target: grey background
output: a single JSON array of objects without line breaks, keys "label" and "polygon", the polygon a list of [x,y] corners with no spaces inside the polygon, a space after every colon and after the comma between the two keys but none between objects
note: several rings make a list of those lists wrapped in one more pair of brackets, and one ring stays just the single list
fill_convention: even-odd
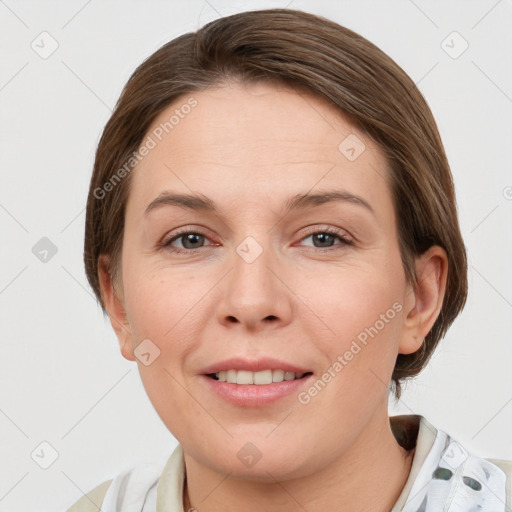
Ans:
[{"label": "grey background", "polygon": [[399,404],[390,403],[390,413],[423,414],[431,423],[455,436],[467,449],[481,456],[512,459],[512,339],[512,239],[511,115],[512,111],[512,4],[511,0],[447,1],[230,1],[226,0],[160,1],[40,1],[0,0],[0,224],[2,237],[0,271],[0,511],[61,511],[97,484],[140,462],[166,462],[176,443],[150,405],[135,364],[122,359],[110,322],[104,320],[87,284],[82,261],[85,203],[96,143],[126,80],[138,64],[163,44],[216,18],[245,10],[285,6],[323,15],[369,38],[398,62],[420,87],[437,120],[456,182],[461,225],[470,261],[470,297],[466,308],[445,338],[427,369],[409,386]]}]

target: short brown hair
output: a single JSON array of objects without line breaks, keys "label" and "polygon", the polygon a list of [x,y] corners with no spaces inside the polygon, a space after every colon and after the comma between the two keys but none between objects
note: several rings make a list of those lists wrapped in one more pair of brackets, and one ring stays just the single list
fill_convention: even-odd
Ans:
[{"label": "short brown hair", "polygon": [[[246,84],[259,81],[275,82],[306,89],[322,98],[327,99],[382,148],[390,164],[393,201],[397,217],[400,249],[406,277],[411,284],[416,282],[414,259],[433,245],[440,245],[448,255],[448,274],[445,295],[440,314],[419,350],[415,354],[398,354],[392,377],[396,399],[401,395],[400,381],[418,374],[425,367],[438,343],[464,306],[467,294],[467,261],[465,248],[459,228],[452,176],[434,118],[424,98],[412,80],[394,61],[368,40],[328,19],[302,11],[289,9],[267,9],[240,13],[215,20],[196,31],[182,35],[164,45],[137,67],[128,81],[104,130],[97,148],[87,203],[85,232],[84,259],[87,278],[105,314],[98,274],[98,257],[103,254],[110,256],[109,272],[118,283],[125,210],[131,179],[125,165],[137,150],[154,118],[179,97],[233,80]],[[121,178],[105,192],[104,186],[120,168],[126,169]]]}]

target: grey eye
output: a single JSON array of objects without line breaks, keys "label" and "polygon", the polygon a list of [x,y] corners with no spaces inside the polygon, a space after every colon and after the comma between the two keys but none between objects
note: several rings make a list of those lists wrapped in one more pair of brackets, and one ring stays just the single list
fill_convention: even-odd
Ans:
[{"label": "grey eye", "polygon": [[476,491],[480,491],[482,489],[482,485],[476,480],[470,477],[464,476],[463,479],[464,484],[469,487]]},{"label": "grey eye", "polygon": [[433,473],[433,478],[443,480],[450,480],[453,475],[452,471],[446,468],[444,468],[438,467]]}]

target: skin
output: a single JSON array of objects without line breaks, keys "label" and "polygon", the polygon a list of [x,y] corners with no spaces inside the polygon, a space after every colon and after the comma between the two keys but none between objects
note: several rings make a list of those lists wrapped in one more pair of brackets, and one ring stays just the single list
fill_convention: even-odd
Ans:
[{"label": "skin", "polygon": [[[390,511],[409,476],[414,451],[407,452],[398,444],[391,431],[388,414],[388,388],[397,354],[416,352],[440,313],[446,283],[447,259],[443,249],[434,246],[415,261],[419,284],[416,288],[406,281],[398,244],[397,222],[392,202],[388,164],[381,149],[322,98],[276,85],[232,83],[192,94],[198,104],[134,169],[126,211],[120,283],[115,287],[105,269],[108,257],[101,256],[99,273],[104,300],[124,358],[136,362],[148,396],[163,422],[183,447],[187,474],[183,505],[203,512],[232,510],[290,512],[302,507],[310,512],[327,510]],[[300,404],[296,393],[268,406],[257,408],[236,407],[212,393],[198,375],[205,366],[235,356],[253,359],[269,355],[311,369],[316,380],[344,353],[360,333],[396,303],[403,307],[308,404]],[[374,212],[352,202],[334,202],[282,214],[282,206],[291,195],[340,188],[367,200]],[[210,197],[219,208],[217,214],[166,205],[144,216],[145,207],[164,190]],[[134,350],[147,337],[160,349],[160,355],[148,367],[135,357]],[[337,147],[350,134],[355,134],[366,146],[362,154],[351,162]],[[249,265],[235,250],[247,236],[253,237],[264,251]],[[250,468],[241,463],[236,454],[248,441],[257,447],[262,458]],[[187,245],[187,237],[175,238],[171,247],[183,251],[180,255],[158,245],[173,238],[185,226],[202,235]],[[346,245],[336,235],[327,245],[318,235],[326,228],[336,228],[354,244]],[[187,101],[189,95],[174,102],[154,122],[148,134]]]}]

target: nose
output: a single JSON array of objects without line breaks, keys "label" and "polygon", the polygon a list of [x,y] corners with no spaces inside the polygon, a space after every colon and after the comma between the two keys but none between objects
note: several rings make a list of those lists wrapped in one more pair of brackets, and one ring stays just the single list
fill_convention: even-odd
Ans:
[{"label": "nose", "polygon": [[291,320],[293,312],[293,293],[289,287],[289,271],[284,270],[286,267],[268,244],[264,246],[257,241],[257,237],[249,236],[235,248],[234,253],[229,261],[231,269],[222,281],[220,288],[220,298],[217,308],[218,320],[224,325],[232,328],[234,324],[241,323],[248,331],[257,331],[272,328],[280,328],[288,324]]}]

